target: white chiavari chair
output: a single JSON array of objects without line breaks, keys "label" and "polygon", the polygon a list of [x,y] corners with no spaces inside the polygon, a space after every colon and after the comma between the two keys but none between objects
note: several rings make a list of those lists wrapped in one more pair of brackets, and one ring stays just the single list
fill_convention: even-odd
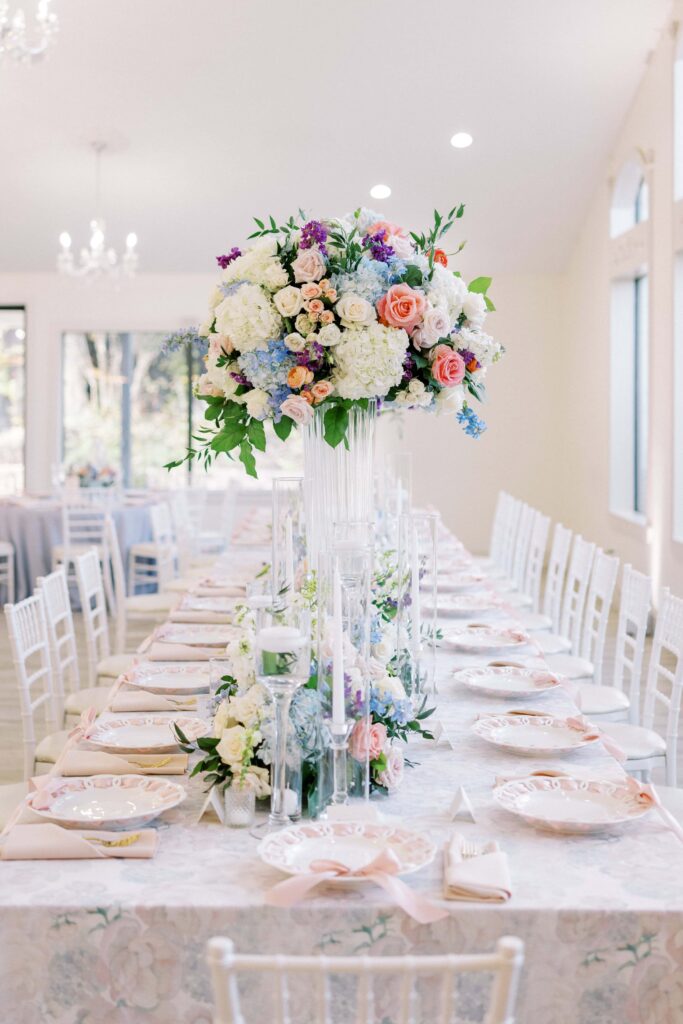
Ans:
[{"label": "white chiavari chair", "polygon": [[578,683],[577,688],[581,710],[588,716],[601,716],[614,721],[628,720],[632,724],[638,724],[640,717],[640,687],[651,603],[652,583],[651,578],[635,570],[629,565],[625,565],[623,571],[615,649],[614,671],[611,685],[597,685],[596,681]]},{"label": "white chiavari chair", "polygon": [[79,494],[78,501],[71,502],[65,501],[62,505],[62,544],[54,546],[52,550],[52,571],[64,565],[67,577],[67,584],[75,582],[75,559],[91,548],[96,548],[102,567],[105,592],[111,607],[113,600],[113,587],[105,534],[107,510],[102,500],[93,496],[85,497]]},{"label": "white chiavari chair", "polygon": [[602,670],[605,642],[614,592],[618,575],[619,563],[618,557],[607,555],[599,548],[594,557],[583,620],[581,635],[577,654],[558,653],[548,655],[546,660],[550,670],[571,679],[591,679],[599,686],[602,682]]},{"label": "white chiavari chair", "polygon": [[520,590],[531,598],[532,604],[532,613],[539,613],[541,584],[551,517],[544,515],[539,511],[534,511],[533,521],[525,573]]},{"label": "white chiavari chair", "polygon": [[498,495],[492,524],[488,554],[473,561],[492,578],[503,574],[502,564],[504,560],[504,547],[506,527],[506,517],[513,501],[512,496],[501,490]]},{"label": "white chiavari chair", "polygon": [[131,596],[136,594],[138,586],[147,587],[152,586],[160,591],[175,574],[176,547],[170,508],[167,502],[160,502],[151,506],[149,511],[152,531],[152,541],[132,545],[129,554],[129,576],[128,591]]},{"label": "white chiavari chair", "polygon": [[8,541],[0,541],[0,590],[3,586],[6,592],[5,595],[7,603],[14,603],[15,595],[15,552],[13,544]]},{"label": "white chiavari chair", "polygon": [[55,689],[63,704],[65,725],[74,725],[84,710],[93,707],[99,712],[104,708],[108,691],[106,687],[81,687],[81,683],[74,624],[65,569],[62,567],[47,576],[38,578],[36,588],[43,598],[53,676],[55,683]]},{"label": "white chiavari chair", "polygon": [[[380,1024],[375,995],[381,987],[383,1019],[388,1019],[383,1000],[390,1000],[391,1020],[398,1024],[413,1024],[427,1020],[432,1024],[453,1024],[464,1019],[458,1012],[458,982],[465,975],[485,973],[494,976],[485,1024],[514,1024],[516,996],[524,957],[524,943],[514,936],[499,939],[493,954],[453,954],[412,956],[338,957],[236,954],[232,940],[217,937],[209,941],[208,951],[215,1001],[214,1024],[263,1024],[267,1021],[289,1024],[293,1019],[291,1008],[306,994],[306,1011],[297,1013],[297,1020],[309,1024],[329,1024],[343,1020],[345,1024]],[[256,1006],[254,1013],[244,1014],[245,1001],[240,998],[240,979],[251,982],[251,1000]],[[338,1002],[344,999],[344,1014],[340,1016]],[[293,987],[297,994],[289,999]]]},{"label": "white chiavari chair", "polygon": [[97,552],[92,549],[76,559],[76,574],[85,634],[89,684],[94,687],[101,680],[110,683],[116,678],[130,669],[136,657],[131,654],[111,654],[109,630],[101,570]]},{"label": "white chiavari chair", "polygon": [[107,532],[114,585],[115,605],[114,609],[115,651],[117,655],[125,653],[128,623],[132,621],[161,623],[167,618],[170,611],[177,603],[179,599],[177,594],[159,592],[126,596],[125,573],[114,522],[109,518],[107,525]]},{"label": "white chiavari chair", "polygon": [[564,587],[559,631],[555,633],[540,632],[534,639],[543,653],[547,655],[567,652],[578,653],[579,649],[584,612],[596,545],[586,541],[578,534],[574,536]]},{"label": "white chiavari chair", "polygon": [[557,523],[553,531],[553,536],[546,574],[541,610],[519,610],[519,622],[528,631],[545,631],[552,630],[558,633],[560,622],[563,590],[567,565],[572,538],[572,531]]},{"label": "white chiavari chair", "polygon": [[[58,696],[55,691],[43,597],[40,592],[18,603],[4,605],[11,650],[19,689],[19,698],[23,733],[24,775],[26,779],[37,773],[45,773],[57,759],[67,739],[67,732],[55,730],[60,713]],[[47,734],[38,742],[36,733],[36,714],[42,708]]]},{"label": "white chiavari chair", "polygon": [[[677,749],[681,699],[683,688],[683,599],[673,596],[665,589],[662,593],[657,618],[645,690],[642,726],[618,722],[606,722],[602,727],[618,744],[626,755],[626,770],[639,773],[648,781],[653,768],[664,765],[666,774],[666,785],[672,787],[677,785]],[[660,710],[665,716],[665,736],[655,730],[655,713]]]},{"label": "white chiavari chair", "polygon": [[512,498],[509,507],[505,522],[505,530],[503,543],[502,562],[502,577],[510,579],[512,575],[516,547],[516,543],[522,510],[523,504],[519,499]]}]

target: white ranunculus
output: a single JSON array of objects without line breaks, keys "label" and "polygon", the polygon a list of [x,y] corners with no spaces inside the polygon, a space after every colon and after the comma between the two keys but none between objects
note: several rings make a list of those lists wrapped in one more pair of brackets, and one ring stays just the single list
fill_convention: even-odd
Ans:
[{"label": "white ranunculus", "polygon": [[435,405],[437,413],[442,414],[448,414],[452,415],[460,412],[464,404],[465,398],[464,388],[461,384],[450,388],[444,388],[437,393],[435,401]]},{"label": "white ranunculus", "polygon": [[277,309],[283,317],[291,318],[295,318],[302,309],[303,299],[300,289],[288,285],[275,293],[273,300]]},{"label": "white ranunculus", "polygon": [[297,333],[291,333],[286,336],[284,340],[285,347],[290,351],[297,353],[302,352],[306,345],[306,339]]},{"label": "white ranunculus", "polygon": [[468,292],[463,303],[463,311],[469,323],[474,326],[481,326],[486,316],[486,305],[484,296],[475,292]]},{"label": "white ranunculus", "polygon": [[343,327],[368,326],[377,319],[374,306],[364,298],[352,293],[346,293],[336,304],[336,310]]},{"label": "white ranunculus", "polygon": [[334,350],[335,366],[332,381],[340,398],[356,399],[374,397],[385,397],[391,388],[400,384],[403,374],[403,365],[409,342],[408,334],[403,330],[374,323],[368,327],[345,330],[340,342]]},{"label": "white ranunculus", "polygon": [[266,391],[256,388],[246,393],[245,398],[245,405],[250,416],[256,419],[263,420],[269,417],[272,411],[269,402],[269,395]]},{"label": "white ranunculus", "polygon": [[318,341],[325,347],[336,346],[341,339],[342,333],[339,327],[335,324],[329,324],[320,328],[318,335]]},{"label": "white ranunculus", "polygon": [[216,320],[217,332],[229,336],[235,348],[241,352],[267,348],[267,341],[280,336],[282,329],[282,320],[268,294],[260,287],[250,284],[243,284],[233,294],[226,296],[216,309]]}]

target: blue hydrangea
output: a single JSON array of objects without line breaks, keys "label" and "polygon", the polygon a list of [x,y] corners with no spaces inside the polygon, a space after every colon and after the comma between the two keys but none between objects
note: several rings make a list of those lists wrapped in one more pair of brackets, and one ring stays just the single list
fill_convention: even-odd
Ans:
[{"label": "blue hydrangea", "polygon": [[381,618],[379,614],[376,614],[372,617],[370,629],[370,641],[373,645],[379,643],[382,639]]},{"label": "blue hydrangea", "polygon": [[350,273],[332,274],[331,283],[339,295],[352,292],[372,303],[376,303],[391,285],[394,274],[390,265],[372,260],[369,256],[363,256],[356,270]]},{"label": "blue hydrangea", "polygon": [[280,410],[282,404],[293,392],[288,386],[284,385],[273,389],[270,393],[269,403],[273,410],[273,418],[275,422],[279,422],[282,417]]},{"label": "blue hydrangea", "polygon": [[468,436],[477,439],[487,429],[484,421],[476,415],[474,411],[466,405],[456,416],[458,422],[462,425],[465,432]]},{"label": "blue hydrangea", "polygon": [[271,393],[276,389],[286,384],[288,371],[296,365],[296,357],[285,347],[283,339],[272,339],[267,344],[267,349],[263,350],[258,349],[240,354],[237,361],[241,370],[254,387],[263,389]]}]

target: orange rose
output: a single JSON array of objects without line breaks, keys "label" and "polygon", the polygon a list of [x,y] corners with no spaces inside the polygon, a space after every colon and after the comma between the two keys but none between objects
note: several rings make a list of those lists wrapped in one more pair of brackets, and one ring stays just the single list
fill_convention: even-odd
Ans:
[{"label": "orange rose", "polygon": [[407,333],[411,334],[421,319],[426,307],[426,299],[423,294],[413,289],[408,284],[398,284],[392,286],[388,291],[377,303],[377,311],[382,322],[389,326],[405,329]]},{"label": "orange rose", "polygon": [[305,283],[301,288],[301,293],[304,299],[309,300],[318,298],[322,292],[321,286],[313,282]]},{"label": "orange rose", "polygon": [[309,405],[313,405],[314,401],[314,397],[310,390],[305,390],[300,393],[300,397],[306,401]]},{"label": "orange rose", "polygon": [[287,384],[293,389],[300,389],[307,381],[307,373],[310,372],[304,366],[295,366],[289,370],[287,377]]},{"label": "orange rose", "polygon": [[311,387],[311,392],[314,398],[315,404],[318,404],[326,399],[331,394],[334,389],[330,381],[323,380],[318,382]]}]

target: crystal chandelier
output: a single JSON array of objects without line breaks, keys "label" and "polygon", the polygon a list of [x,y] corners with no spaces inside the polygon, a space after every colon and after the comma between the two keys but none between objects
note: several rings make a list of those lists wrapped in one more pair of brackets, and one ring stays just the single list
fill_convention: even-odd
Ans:
[{"label": "crystal chandelier", "polygon": [[[62,273],[90,281],[104,277],[117,279],[123,277],[133,277],[138,266],[137,235],[131,231],[126,237],[126,247],[120,259],[115,249],[106,245],[104,220],[98,214],[90,222],[90,235],[88,247],[82,247],[77,261],[72,250],[72,238],[66,230],[59,235],[60,250],[57,259],[57,268]],[[95,211],[101,210],[101,158],[107,144],[101,142],[94,142],[93,147],[95,154]]]},{"label": "crystal chandelier", "polygon": [[26,16],[23,9],[17,9],[11,17],[7,0],[0,0],[0,55],[5,54],[19,62],[28,63],[42,58],[58,30],[58,20],[56,15],[49,11],[51,0],[38,0],[34,18],[35,30],[30,32],[27,29]]}]

